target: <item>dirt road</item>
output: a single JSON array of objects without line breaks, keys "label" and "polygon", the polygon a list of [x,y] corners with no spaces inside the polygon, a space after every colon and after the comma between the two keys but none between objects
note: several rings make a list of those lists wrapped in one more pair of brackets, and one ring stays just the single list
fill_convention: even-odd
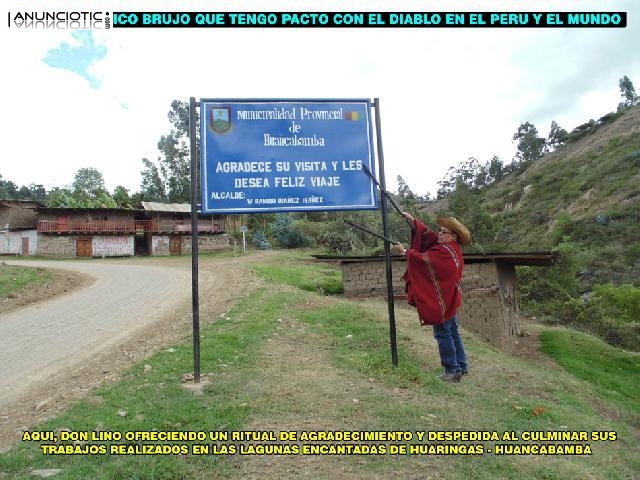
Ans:
[{"label": "dirt road", "polygon": [[[191,257],[180,258],[77,261],[32,261],[6,262],[11,264],[62,269],[87,274],[97,279],[89,286],[57,298],[0,315],[0,449],[15,439],[22,429],[62,411],[72,401],[98,385],[117,378],[119,372],[132,363],[190,334],[191,330]],[[211,321],[223,313],[242,292],[252,289],[243,276],[241,265],[251,261],[251,256],[233,258],[200,260],[199,275],[202,322]]]}]

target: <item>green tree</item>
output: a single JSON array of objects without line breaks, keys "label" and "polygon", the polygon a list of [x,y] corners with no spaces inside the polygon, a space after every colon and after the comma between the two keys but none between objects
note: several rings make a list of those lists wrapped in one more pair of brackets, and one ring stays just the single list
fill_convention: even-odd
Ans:
[{"label": "green tree", "polygon": [[71,187],[73,196],[77,207],[83,207],[94,208],[98,207],[115,208],[117,205],[106,189],[102,173],[94,167],[79,169],[74,176],[74,180]]},{"label": "green tree", "polygon": [[142,158],[143,165],[141,187],[141,192],[146,200],[181,203],[190,202],[190,152],[189,129],[189,104],[175,99],[171,104],[171,108],[168,117],[173,129],[166,135],[162,135],[158,143],[158,148],[161,154],[155,162]]},{"label": "green tree", "polygon": [[397,177],[398,189],[398,196],[400,201],[407,211],[411,209],[416,205],[418,198],[404,180],[402,176],[398,175]]},{"label": "green tree", "polygon": [[546,141],[545,146],[545,151],[549,152],[553,151],[565,143],[568,137],[568,132],[562,128],[554,121],[552,121],[549,135]]},{"label": "green tree", "polygon": [[625,75],[625,76],[620,79],[619,82],[620,93],[622,98],[622,102],[618,106],[618,111],[620,111],[630,107],[637,103],[639,98],[636,94],[635,89],[631,80]]},{"label": "green tree", "polygon": [[402,176],[398,175],[397,177],[398,187],[398,196],[403,199],[415,200],[416,196],[408,185],[404,180]]},{"label": "green tree", "polygon": [[464,223],[471,232],[473,241],[480,249],[485,249],[493,243],[496,231],[496,226],[491,216],[482,204],[480,195],[476,192],[471,190],[464,182],[458,181],[455,191],[449,196],[449,208],[454,216]]},{"label": "green tree", "polygon": [[46,201],[47,194],[46,190],[43,185],[39,184],[35,184],[31,183],[28,188],[29,192],[29,199],[40,201]]},{"label": "green tree", "polygon": [[48,195],[47,202],[47,206],[52,207],[61,207],[76,208],[81,206],[75,198],[72,191],[68,188],[64,187],[53,187],[50,191]]},{"label": "green tree", "polygon": [[167,200],[164,183],[157,165],[146,158],[143,158],[142,161],[145,168],[141,172],[142,179],[140,188],[144,200],[159,202],[166,202]]},{"label": "green tree", "polygon": [[515,157],[516,161],[525,163],[539,159],[542,155],[545,144],[545,139],[538,136],[538,132],[535,126],[529,122],[525,122],[519,126],[518,130],[513,136],[512,140],[518,142],[518,149]]},{"label": "green tree", "polygon": [[93,208],[117,208],[118,206],[115,201],[106,190],[100,192],[95,198],[88,202],[86,206]]},{"label": "green tree", "polygon": [[117,185],[114,191],[112,196],[115,203],[118,208],[132,208],[132,202],[129,193],[128,189],[121,185]]},{"label": "green tree", "polygon": [[449,168],[444,178],[438,182],[439,188],[437,193],[438,198],[442,198],[456,190],[458,183],[461,182],[470,189],[476,190],[488,185],[496,180],[491,175],[491,166],[493,165],[494,169],[499,168],[501,177],[502,168],[501,163],[495,155],[492,160],[493,164],[488,162],[483,165],[474,157],[469,157],[465,162],[461,162],[458,166]]},{"label": "green tree", "polygon": [[247,228],[253,232],[258,231],[262,231],[267,233],[268,227],[271,223],[275,222],[276,218],[276,213],[255,213],[247,215],[246,222]]},{"label": "green tree", "polygon": [[106,191],[106,189],[102,173],[95,168],[91,167],[89,168],[82,168],[77,171],[74,176],[74,180],[72,184],[72,189],[74,196],[81,200],[95,198],[101,193]]},{"label": "green tree", "polygon": [[23,186],[19,187],[12,181],[3,179],[2,175],[0,175],[0,199],[13,200],[29,200],[46,201],[47,193],[43,185],[31,183],[29,186]]},{"label": "green tree", "polygon": [[18,189],[14,182],[7,180],[2,179],[4,178],[0,174],[0,199],[14,200],[18,198],[17,195]]},{"label": "green tree", "polygon": [[489,162],[488,168],[488,180],[490,184],[501,179],[504,174],[504,167],[503,163],[497,155],[494,155]]}]

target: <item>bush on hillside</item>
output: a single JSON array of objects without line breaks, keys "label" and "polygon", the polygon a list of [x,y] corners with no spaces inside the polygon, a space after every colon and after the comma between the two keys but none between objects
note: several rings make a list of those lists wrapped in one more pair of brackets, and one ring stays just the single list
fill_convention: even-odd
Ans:
[{"label": "bush on hillside", "polygon": [[605,285],[594,285],[593,294],[590,301],[594,303],[599,303],[602,307],[606,311],[621,324],[627,324],[640,321],[640,288],[627,284],[617,287],[610,283]]},{"label": "bush on hillside", "polygon": [[268,250],[272,248],[271,244],[268,241],[266,233],[263,231],[257,231],[253,234],[252,241],[254,246],[262,250]]},{"label": "bush on hillside", "polygon": [[293,248],[306,247],[313,244],[313,239],[300,230],[292,218],[286,214],[279,213],[276,217],[276,221],[272,224],[272,230],[273,236],[280,246],[284,248]]}]

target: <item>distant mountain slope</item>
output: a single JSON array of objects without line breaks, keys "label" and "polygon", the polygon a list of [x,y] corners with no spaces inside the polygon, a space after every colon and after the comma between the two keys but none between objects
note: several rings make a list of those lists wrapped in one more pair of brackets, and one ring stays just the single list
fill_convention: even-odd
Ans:
[{"label": "distant mountain slope", "polygon": [[496,212],[509,207],[519,208],[530,206],[540,209],[546,205],[548,214],[565,210],[577,219],[606,212],[613,205],[634,203],[640,193],[640,105],[623,114],[611,123],[602,125],[593,132],[574,142],[568,144],[534,162],[522,171],[507,176],[500,182],[486,189],[484,199],[490,209]]},{"label": "distant mountain slope", "polygon": [[[608,115],[598,121],[583,125],[572,132],[573,140],[557,150],[526,166],[522,166],[499,181],[479,191],[482,204],[489,211],[496,226],[494,250],[516,251],[550,249],[563,240],[573,242],[582,253],[585,264],[583,279],[589,284],[610,282],[640,284],[640,104],[620,114]],[[430,211],[444,207],[440,200],[437,206],[431,205]]]}]

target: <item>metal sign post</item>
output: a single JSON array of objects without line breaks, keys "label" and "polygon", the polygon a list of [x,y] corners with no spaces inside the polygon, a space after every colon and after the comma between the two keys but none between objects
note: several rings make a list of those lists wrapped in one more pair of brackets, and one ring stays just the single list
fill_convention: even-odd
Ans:
[{"label": "metal sign post", "polygon": [[[393,366],[398,366],[398,359],[396,335],[396,328],[392,273],[392,265],[390,251],[390,243],[385,241],[384,246],[388,304],[389,320],[390,339],[392,362]],[[379,176],[380,198],[383,226],[383,236],[389,239],[389,229],[387,199],[384,193],[386,189],[384,170],[384,158],[382,145],[380,113],[379,99],[375,98],[374,103],[377,134],[377,148],[379,167]]]},{"label": "metal sign post", "polygon": [[192,318],[193,338],[194,360],[194,383],[200,383],[200,330],[199,323],[200,317],[199,313],[198,254],[198,233],[197,222],[198,218],[197,205],[198,186],[196,152],[196,102],[194,97],[190,97],[190,132],[191,188],[191,230],[192,262]]},{"label": "metal sign post", "polygon": [[[192,278],[194,381],[200,382],[200,353],[197,226],[198,206],[203,214],[230,214],[302,211],[375,210],[381,205],[384,237],[389,238],[388,216],[380,124],[379,100],[374,101],[380,183],[375,180],[375,161],[371,115],[371,101],[367,99],[264,100],[202,99],[198,103],[193,96],[190,100]],[[394,367],[398,362],[397,355],[391,262],[389,242],[385,242],[385,251],[392,360]],[[196,109],[200,107],[200,175],[201,201],[198,205],[198,178],[196,154]],[[245,226],[242,230],[243,248],[246,252]],[[379,200],[376,185],[380,191]]]}]

